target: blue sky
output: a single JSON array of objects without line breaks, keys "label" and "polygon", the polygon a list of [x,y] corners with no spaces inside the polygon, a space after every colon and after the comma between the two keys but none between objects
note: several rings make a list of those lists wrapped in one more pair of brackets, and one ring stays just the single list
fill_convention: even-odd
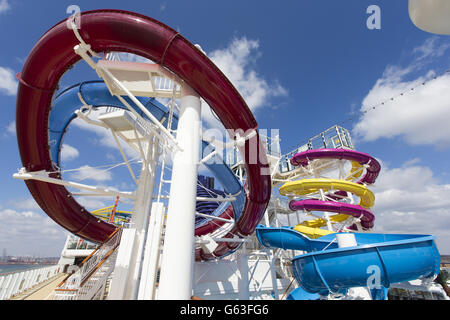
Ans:
[{"label": "blue sky", "polygon": [[[203,49],[234,83],[254,112],[260,128],[281,130],[282,151],[287,152],[306,139],[334,125],[346,121],[343,126],[351,131],[357,150],[369,153],[382,162],[382,172],[374,188],[376,198],[374,232],[435,234],[441,254],[450,254],[450,174],[447,160],[450,154],[449,96],[450,74],[431,80],[450,68],[450,37],[430,34],[415,27],[409,19],[406,0],[286,1],[281,4],[270,1],[94,1],[58,1],[0,0],[0,35],[3,44],[0,53],[0,103],[2,110],[0,142],[4,151],[1,159],[0,226],[0,250],[5,246],[9,254],[60,255],[65,232],[48,219],[34,203],[23,182],[11,177],[21,166],[14,130],[16,80],[11,76],[19,72],[29,52],[41,35],[59,21],[67,17],[66,8],[72,4],[78,5],[82,11],[103,8],[125,9],[150,16],[176,29],[191,42],[200,44]],[[82,156],[88,152],[78,140],[79,133],[92,143],[107,148],[108,143],[99,132],[90,131],[88,136],[82,126],[75,126],[67,136],[67,166],[72,168],[86,163]],[[375,3],[381,8],[381,30],[370,30],[366,27],[367,7]],[[417,86],[417,90],[363,115],[361,111]],[[83,68],[73,78],[73,84],[85,76],[95,80],[95,73],[82,73]],[[90,165],[105,163],[102,158],[91,155]],[[112,177],[104,176],[98,183],[111,183]],[[205,112],[205,122],[214,123],[210,115]],[[118,161],[119,157],[110,155],[110,161]]]}]

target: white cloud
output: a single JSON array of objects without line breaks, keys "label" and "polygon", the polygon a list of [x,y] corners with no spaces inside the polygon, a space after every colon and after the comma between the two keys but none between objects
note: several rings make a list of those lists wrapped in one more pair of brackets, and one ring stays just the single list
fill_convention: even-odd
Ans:
[{"label": "white cloud", "polygon": [[15,121],[13,121],[6,127],[6,131],[11,134],[15,134],[16,132],[16,125]]},{"label": "white cloud", "polygon": [[10,9],[10,3],[9,5],[8,0],[0,0],[0,13],[6,12],[6,11]]},{"label": "white cloud", "polygon": [[373,232],[386,233],[430,234],[437,237],[436,243],[441,254],[450,254],[450,235],[448,231],[450,227],[450,184],[440,184],[429,167],[418,165],[417,158],[405,163],[401,168],[390,168],[382,162],[382,169],[375,185],[371,187],[375,194],[375,205],[372,209],[376,218]]},{"label": "white cloud", "polygon": [[22,199],[12,200],[9,202],[15,209],[26,210],[31,210],[40,209],[39,205],[38,205],[34,199],[35,198],[30,198],[26,199]]},{"label": "white cloud", "polygon": [[[423,60],[439,57],[450,47],[450,42],[438,45],[436,38],[429,38],[425,43],[414,50],[417,56],[408,66],[404,67],[392,65],[386,68],[381,78],[377,80],[375,84],[364,99],[360,111],[365,112],[353,129],[354,137],[366,141],[374,141],[381,138],[402,137],[409,145],[431,145],[441,148],[450,146],[450,126],[448,126],[448,120],[450,116],[450,73],[446,73],[442,76],[435,79],[436,75],[435,71],[429,70],[423,75],[411,80],[404,79],[411,77],[412,73],[422,70],[428,64]],[[391,97],[395,97],[393,101],[384,102]],[[383,101],[385,105],[378,105]]]},{"label": "white cloud", "polygon": [[7,249],[8,254],[15,255],[29,255],[52,256],[58,256],[63,248],[64,243],[67,232],[44,214],[40,214],[33,211],[18,211],[10,209],[0,210],[0,220],[6,222],[0,224],[0,247]]},{"label": "white cloud", "polygon": [[413,49],[413,54],[417,54],[417,60],[422,60],[428,58],[433,58],[442,56],[445,52],[450,46],[450,43],[447,42],[442,44],[439,44],[439,37],[435,36],[428,38],[423,44]]},{"label": "white cloud", "polygon": [[[257,59],[261,54],[259,50],[259,41],[247,39],[245,36],[240,38],[234,38],[226,48],[215,50],[208,54],[210,58],[227,77],[236,88],[242,96],[253,113],[262,106],[269,106],[269,100],[274,97],[281,96],[286,96],[289,92],[276,79],[270,82],[263,78],[254,68]],[[211,126],[217,126],[217,120],[207,109],[202,115],[204,120]],[[205,103],[203,109],[209,108]]]},{"label": "white cloud", "polygon": [[16,125],[15,121],[11,121],[5,128],[5,129],[2,135],[4,137],[8,137],[15,136],[16,134]]},{"label": "white cloud", "polygon": [[69,161],[74,159],[78,157],[79,155],[79,151],[75,148],[67,144],[63,144],[61,152],[61,160],[64,161]]},{"label": "white cloud", "polygon": [[[17,86],[18,84],[15,78],[14,73],[11,69],[3,67],[0,67],[0,93],[3,93],[7,95],[15,95],[17,91]],[[0,1],[0,10],[1,8],[2,3]]]},{"label": "white cloud", "polygon": [[134,62],[143,63],[154,63],[149,59],[130,53],[119,52],[121,53],[117,53],[118,56],[121,62],[122,61]]},{"label": "white cloud", "polygon": [[101,200],[90,197],[77,197],[76,201],[81,205],[85,207],[86,209],[91,210],[95,210],[106,207],[107,205],[102,201]]},{"label": "white cloud", "polygon": [[104,169],[100,169],[92,167],[88,165],[85,165],[81,167],[76,171],[69,174],[69,178],[74,179],[79,181],[84,180],[94,180],[100,182],[105,181],[112,180],[112,173],[109,171],[105,171]]}]

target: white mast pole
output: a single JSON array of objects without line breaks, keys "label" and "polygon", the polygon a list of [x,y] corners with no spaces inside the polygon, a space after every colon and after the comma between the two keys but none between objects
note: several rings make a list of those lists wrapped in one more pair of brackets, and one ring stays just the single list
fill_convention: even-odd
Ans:
[{"label": "white mast pole", "polygon": [[177,150],[174,154],[171,185],[163,252],[159,288],[157,295],[159,300],[187,300],[191,298],[192,294],[194,263],[194,228],[196,201],[196,192],[198,165],[200,159],[201,115],[201,105],[199,96],[187,85],[183,84],[180,110],[176,140],[181,150]]}]

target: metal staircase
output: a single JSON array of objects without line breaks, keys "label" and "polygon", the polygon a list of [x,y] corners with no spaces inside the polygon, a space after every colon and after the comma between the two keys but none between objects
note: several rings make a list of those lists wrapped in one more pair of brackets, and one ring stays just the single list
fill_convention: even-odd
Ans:
[{"label": "metal staircase", "polygon": [[81,263],[80,268],[77,272],[73,273],[64,279],[55,289],[54,300],[100,300],[104,298],[105,291],[107,287],[108,281],[114,269],[117,253],[121,238],[122,232],[122,228],[117,228],[103,244],[99,246],[96,250]]}]

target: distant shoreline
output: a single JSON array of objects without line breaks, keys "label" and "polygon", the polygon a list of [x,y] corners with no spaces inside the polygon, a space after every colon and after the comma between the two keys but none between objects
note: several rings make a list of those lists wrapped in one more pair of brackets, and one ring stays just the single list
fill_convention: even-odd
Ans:
[{"label": "distant shoreline", "polygon": [[57,262],[0,262],[0,265],[52,265],[57,264]]},{"label": "distant shoreline", "polygon": [[26,264],[20,263],[10,263],[8,264],[4,264],[0,265],[0,277],[8,276],[8,275],[20,272],[29,271],[36,269],[37,269],[52,267],[59,265],[57,263],[51,264],[34,264],[30,263]]}]

